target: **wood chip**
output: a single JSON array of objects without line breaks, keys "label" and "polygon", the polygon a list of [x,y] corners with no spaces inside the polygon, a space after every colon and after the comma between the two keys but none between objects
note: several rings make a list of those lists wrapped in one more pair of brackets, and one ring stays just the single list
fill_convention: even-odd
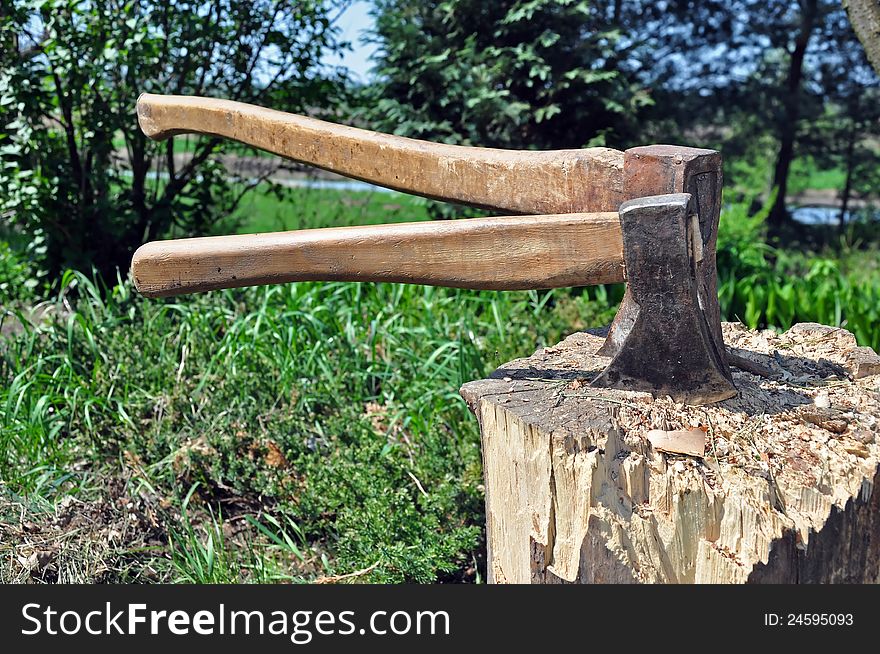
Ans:
[{"label": "wood chip", "polygon": [[649,430],[646,436],[655,450],[671,453],[699,457],[704,457],[706,433],[699,427],[685,430]]},{"label": "wood chip", "polygon": [[849,453],[857,456],[861,458],[866,458],[871,454],[868,448],[865,444],[858,442],[852,442],[850,443],[844,443],[844,450]]},{"label": "wood chip", "polygon": [[846,362],[851,371],[855,379],[860,379],[868,376],[880,374],[880,358],[871,347],[856,347],[847,356]]}]

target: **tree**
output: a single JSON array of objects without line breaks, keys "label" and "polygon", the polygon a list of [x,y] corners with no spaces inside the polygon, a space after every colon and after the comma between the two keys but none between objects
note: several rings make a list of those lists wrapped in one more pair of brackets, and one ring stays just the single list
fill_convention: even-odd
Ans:
[{"label": "tree", "polygon": [[510,148],[564,148],[607,143],[616,147],[629,142],[638,130],[634,119],[640,107],[650,102],[650,97],[628,77],[615,48],[620,34],[587,2],[572,0],[543,0],[484,2],[477,0],[378,0],[375,4],[376,25],[372,40],[379,46],[375,71],[379,81],[368,90],[368,121],[376,127],[400,134],[457,143]]},{"label": "tree", "polygon": [[841,60],[827,64],[823,73],[826,88],[830,89],[823,115],[812,123],[811,128],[802,138],[802,150],[812,156],[825,168],[837,168],[844,172],[844,186],[839,190],[841,206],[838,216],[839,232],[845,232],[851,199],[855,196],[868,196],[875,193],[880,180],[876,142],[880,135],[880,86],[864,58],[859,44],[855,42],[855,47],[848,48],[842,43],[836,49]]},{"label": "tree", "polygon": [[[773,232],[778,233],[790,223],[785,202],[792,163],[797,156],[809,149],[801,147],[816,131],[813,123],[822,119],[832,102],[838,111],[852,109],[858,106],[840,96],[845,87],[859,88],[855,95],[877,84],[877,75],[865,74],[864,54],[856,41],[838,0],[671,0],[656,3],[641,27],[632,31],[652,46],[636,51],[644,84],[652,87],[660,119],[672,116],[680,126],[720,126],[715,134],[723,143],[726,154],[746,152],[760,135],[770,133],[776,142],[770,184],[778,190],[768,221]],[[635,19],[638,3],[623,2],[624,22]],[[838,76],[827,74],[836,68]]]},{"label": "tree", "polygon": [[13,45],[0,51],[0,211],[5,223],[43,243],[51,273],[66,265],[83,269],[92,265],[111,278],[117,268],[127,269],[132,252],[140,243],[167,233],[172,227],[181,235],[204,232],[220,216],[227,215],[259,180],[232,180],[218,158],[236,146],[215,138],[192,139],[183,152],[173,140],[155,144],[144,137],[137,126],[134,103],[141,92],[211,95],[302,112],[325,104],[338,92],[340,79],[336,71],[322,71],[320,60],[324,52],[341,48],[333,22],[334,6],[327,0],[231,0],[193,1],[103,0],[12,0],[0,12],[0,42]]},{"label": "tree", "polygon": [[[756,142],[771,142],[773,165],[767,184],[778,189],[768,221],[774,234],[791,225],[785,203],[792,163],[799,154],[831,102],[839,112],[857,107],[839,96],[844,85],[826,73],[834,65],[867,90],[877,79],[852,72],[861,54],[838,0],[660,0],[648,4],[640,0],[527,0],[487,3],[465,0],[422,2],[414,0],[381,0],[376,4],[377,82],[370,90],[367,118],[380,128],[418,137],[489,146],[552,148],[604,143],[621,148],[641,142],[674,141],[698,146],[721,145],[728,157],[754,153]],[[868,123],[855,119],[859,130]]]},{"label": "tree", "polygon": [[[811,153],[810,142],[823,132],[816,127],[829,112],[848,125],[846,139],[832,138],[821,147],[826,155],[843,163],[848,171],[849,180],[843,194],[845,204],[849,199],[856,152],[867,153],[864,148],[856,147],[866,135],[865,131],[870,125],[868,106],[860,100],[863,94],[877,86],[878,79],[868,66],[864,51],[856,39],[843,9],[836,0],[800,0],[796,2],[761,3],[767,13],[763,17],[756,6],[755,14],[770,45],[761,58],[756,72],[747,87],[751,92],[766,98],[766,115],[771,119],[769,124],[779,143],[771,185],[778,190],[768,220],[772,233],[780,233],[789,221],[786,200],[791,165],[797,155]],[[784,80],[781,86],[774,80]]]},{"label": "tree", "polygon": [[782,51],[788,55],[786,78],[780,94],[780,110],[777,114],[776,126],[779,137],[779,151],[774,170],[773,185],[777,190],[775,201],[768,218],[771,228],[776,230],[788,220],[786,197],[789,173],[794,156],[795,141],[802,100],[802,85],[805,57],[814,31],[820,19],[820,0],[800,0],[797,4],[800,10],[796,16],[783,20],[783,24],[792,22],[797,24],[793,43],[782,45]]}]

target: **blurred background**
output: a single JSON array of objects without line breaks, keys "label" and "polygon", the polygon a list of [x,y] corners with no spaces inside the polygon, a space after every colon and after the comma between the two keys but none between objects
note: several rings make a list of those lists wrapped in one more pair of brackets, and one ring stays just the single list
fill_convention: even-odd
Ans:
[{"label": "blurred background", "polygon": [[298,1],[4,0],[0,6],[0,545],[6,554],[0,578],[9,581],[305,581],[340,578],[374,581],[479,581],[484,577],[481,467],[476,423],[456,394],[459,385],[574,330],[609,323],[623,291],[620,286],[502,294],[392,285],[304,284],[225,291],[160,301],[138,298],[127,276],[131,255],[145,241],[171,237],[464,217],[477,213],[341,179],[220,139],[185,135],[157,144],[140,134],[134,108],[143,91],[227,98],[391,133],[442,142],[503,148],[546,149],[669,143],[719,149],[724,156],[725,185],[718,257],[720,301],[725,319],[779,330],[805,320],[846,327],[863,345],[880,346],[879,202],[880,85],[843,5],[836,0],[452,0]]}]

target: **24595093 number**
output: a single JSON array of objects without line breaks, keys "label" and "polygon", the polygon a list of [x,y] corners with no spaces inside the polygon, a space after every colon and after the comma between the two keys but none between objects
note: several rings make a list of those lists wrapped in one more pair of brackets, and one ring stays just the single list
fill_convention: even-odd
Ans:
[{"label": "24595093 number", "polygon": [[771,626],[850,626],[854,624],[853,614],[815,613],[790,613],[786,615],[774,614],[765,614],[765,625]]},{"label": "24595093 number", "polygon": [[802,626],[848,626],[853,624],[853,614],[814,614],[788,614],[787,619],[789,626],[797,625]]}]

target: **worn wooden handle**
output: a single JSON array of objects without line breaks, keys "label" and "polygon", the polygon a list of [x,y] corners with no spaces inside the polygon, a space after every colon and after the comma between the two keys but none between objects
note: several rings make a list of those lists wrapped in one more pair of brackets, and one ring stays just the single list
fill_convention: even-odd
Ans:
[{"label": "worn wooden handle", "polygon": [[617,213],[580,214],[501,217],[306,230],[261,234],[196,238],[151,242],[139,248],[132,259],[132,271],[137,289],[145,295],[155,297],[225,288],[297,281],[344,281],[413,283],[462,288],[508,290],[553,288],[624,281],[621,227]]},{"label": "worn wooden handle", "polygon": [[405,192],[505,212],[532,214],[615,211],[623,201],[623,153],[609,148],[594,148],[552,151],[519,151],[447,145],[378,133],[232,101],[198,97],[142,94],[137,103],[138,120],[144,133],[153,139],[163,139],[176,134],[201,133],[230,138],[291,159],[357,179]]}]

